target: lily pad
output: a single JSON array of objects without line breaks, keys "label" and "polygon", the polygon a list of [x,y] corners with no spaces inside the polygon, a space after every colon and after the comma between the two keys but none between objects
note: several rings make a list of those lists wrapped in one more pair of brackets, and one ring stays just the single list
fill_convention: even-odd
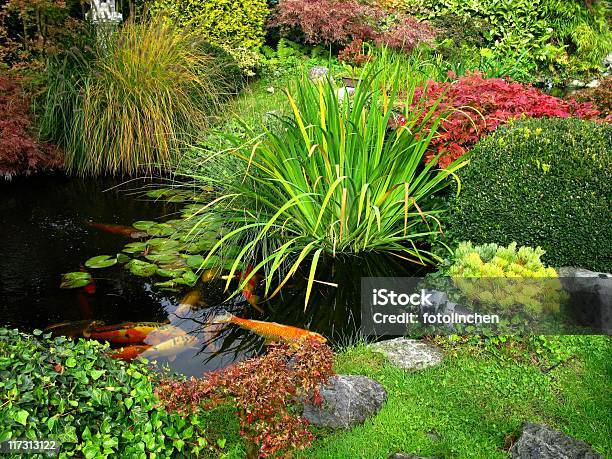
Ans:
[{"label": "lily pad", "polygon": [[138,221],[132,224],[133,227],[139,230],[146,231],[150,228],[158,224],[156,223],[158,222],[150,221]]},{"label": "lily pad", "polygon": [[144,277],[148,277],[152,276],[156,273],[158,268],[155,264],[150,263],[135,259],[126,264],[126,268],[133,274],[137,276]]},{"label": "lily pad", "polygon": [[116,258],[112,258],[107,255],[99,255],[101,256],[96,256],[89,259],[85,262],[85,266],[89,268],[97,269],[106,268],[114,265],[118,262]]},{"label": "lily pad", "polygon": [[130,261],[130,257],[129,257],[123,253],[118,253],[116,258],[118,263],[124,264]]},{"label": "lily pad", "polygon": [[149,227],[146,231],[151,236],[168,236],[174,233],[175,231],[174,227],[165,223],[158,223],[153,226]]},{"label": "lily pad", "polygon": [[70,289],[83,287],[91,283],[92,277],[90,273],[84,272],[71,272],[62,275],[62,281],[59,288],[66,289]]},{"label": "lily pad", "polygon": [[169,269],[159,268],[156,274],[163,277],[174,278],[182,277],[185,272],[185,269]]},{"label": "lily pad", "polygon": [[145,258],[150,261],[157,263],[164,263],[168,264],[180,259],[178,252],[168,251],[169,252],[163,251],[165,252],[155,252],[148,254]]},{"label": "lily pad", "polygon": [[146,242],[133,242],[125,245],[123,249],[123,252],[134,254],[134,253],[138,253],[143,252],[147,249],[148,243]]}]

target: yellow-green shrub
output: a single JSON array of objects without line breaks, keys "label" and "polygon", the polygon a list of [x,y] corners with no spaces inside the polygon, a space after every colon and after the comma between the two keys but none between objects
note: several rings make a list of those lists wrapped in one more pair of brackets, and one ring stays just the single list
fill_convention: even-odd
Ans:
[{"label": "yellow-green shrub", "polygon": [[257,62],[255,54],[264,43],[265,33],[265,26],[269,11],[266,0],[155,0],[149,8],[149,13],[154,17],[161,17],[171,21],[180,28],[190,28],[202,35],[205,40],[211,43],[222,47],[232,54],[240,66],[244,69],[252,67]]}]

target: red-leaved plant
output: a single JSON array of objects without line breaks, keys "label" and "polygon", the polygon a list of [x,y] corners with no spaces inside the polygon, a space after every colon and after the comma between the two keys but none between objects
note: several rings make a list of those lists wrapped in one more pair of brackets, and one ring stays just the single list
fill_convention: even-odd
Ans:
[{"label": "red-leaved plant", "polygon": [[24,95],[18,81],[14,78],[4,75],[0,75],[0,175],[7,177],[20,173],[25,173],[40,169],[61,167],[63,162],[61,153],[56,147],[40,143],[30,134],[31,122],[29,111],[29,101]]},{"label": "red-leaved plant", "polygon": [[270,25],[280,27],[282,31],[297,30],[303,32],[306,43],[346,46],[354,40],[370,40],[397,50],[408,52],[421,43],[433,44],[435,38],[436,30],[428,24],[420,22],[410,17],[399,14],[390,15],[387,11],[378,6],[361,3],[355,0],[281,0],[275,9]]},{"label": "red-leaved plant", "polygon": [[299,415],[299,400],[317,404],[322,402],[318,387],[333,374],[332,365],[333,361],[331,348],[314,340],[309,340],[297,349],[288,345],[274,345],[266,355],[237,363],[223,370],[210,373],[201,378],[193,378],[186,380],[166,379],[161,382],[156,391],[163,406],[168,410],[187,415],[202,409],[209,409],[230,402],[236,409],[239,418],[241,433],[248,445],[251,456],[268,457],[308,446],[314,438],[308,428],[308,422]]},{"label": "red-leaved plant", "polygon": [[425,87],[416,89],[414,104],[424,104],[429,108],[437,105],[435,112],[445,117],[441,124],[437,135],[430,144],[431,149],[427,159],[429,160],[441,153],[439,163],[441,167],[446,167],[473,147],[480,138],[512,120],[524,117],[536,118],[543,117],[575,117],[585,119],[596,119],[600,112],[589,103],[579,103],[573,100],[566,101],[543,93],[535,88],[498,78],[485,78],[481,72],[474,72],[451,82],[429,82]]}]

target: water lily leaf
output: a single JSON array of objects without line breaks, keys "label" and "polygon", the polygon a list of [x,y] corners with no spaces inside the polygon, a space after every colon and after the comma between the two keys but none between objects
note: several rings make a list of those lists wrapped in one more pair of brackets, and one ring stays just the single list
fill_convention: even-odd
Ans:
[{"label": "water lily leaf", "polygon": [[183,269],[169,269],[159,268],[156,274],[163,277],[173,278],[177,278],[182,276],[185,272],[185,270]]},{"label": "water lily leaf", "polygon": [[84,272],[71,272],[62,275],[62,281],[59,288],[66,289],[79,288],[87,285],[92,282],[92,277],[90,273]]},{"label": "water lily leaf", "polygon": [[123,249],[123,252],[134,254],[135,253],[139,253],[144,251],[147,249],[148,243],[146,242],[133,242],[125,245]]},{"label": "water lily leaf", "polygon": [[150,228],[156,225],[157,223],[153,221],[138,221],[132,224],[133,227],[139,230],[146,231]]},{"label": "water lily leaf", "polygon": [[155,264],[150,263],[135,259],[126,264],[126,268],[130,270],[131,273],[137,276],[144,277],[148,277],[153,276],[156,272],[158,268]]},{"label": "water lily leaf", "polygon": [[177,283],[173,280],[166,280],[168,281],[158,282],[154,284],[155,286],[167,291],[177,292],[181,289],[175,287],[177,287]]},{"label": "water lily leaf", "polygon": [[198,281],[198,277],[193,271],[189,270],[184,272],[182,276],[172,279],[175,284],[183,285],[192,286]]},{"label": "water lily leaf", "polygon": [[118,253],[116,257],[118,263],[124,264],[130,261],[130,257],[129,257],[123,253]]},{"label": "water lily leaf", "polygon": [[162,249],[167,250],[174,249],[178,249],[181,244],[177,241],[173,239],[165,238],[153,238],[148,241],[148,244],[158,250]]},{"label": "water lily leaf", "polygon": [[172,226],[165,223],[158,223],[153,226],[149,227],[146,231],[151,236],[168,236],[174,233],[175,229]]},{"label": "water lily leaf", "polygon": [[116,258],[112,258],[107,255],[99,255],[101,256],[96,256],[89,259],[85,262],[85,266],[89,268],[98,269],[109,267],[114,265],[118,262]]},{"label": "water lily leaf", "polygon": [[149,254],[145,257],[150,261],[158,263],[164,263],[168,264],[179,259],[179,254],[176,252],[154,252]]}]

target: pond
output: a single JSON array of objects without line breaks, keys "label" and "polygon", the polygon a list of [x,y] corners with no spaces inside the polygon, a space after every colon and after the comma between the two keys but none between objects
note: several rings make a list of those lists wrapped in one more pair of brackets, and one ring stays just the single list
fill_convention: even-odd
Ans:
[{"label": "pond", "polygon": [[263,349],[265,339],[232,325],[212,324],[212,319],[226,310],[239,316],[282,323],[308,329],[322,334],[334,345],[349,343],[356,336],[359,323],[359,283],[361,275],[416,275],[399,262],[384,257],[370,256],[366,258],[348,257],[327,265],[319,275],[321,279],[330,278],[346,287],[339,289],[321,283],[315,290],[308,307],[304,309],[305,282],[298,278],[276,298],[261,305],[265,312],[261,315],[240,295],[226,303],[222,282],[199,282],[195,288],[200,299],[198,307],[178,312],[179,305],[194,289],[175,292],[164,291],[154,286],[154,279],[134,276],[118,265],[100,270],[91,270],[95,288],[59,289],[62,274],[79,270],[88,258],[102,254],[115,256],[129,240],[125,236],[104,231],[90,223],[128,225],[138,220],[167,220],[176,217],[179,206],[144,198],[143,188],[154,186],[152,182],[143,180],[124,183],[114,179],[69,178],[62,175],[48,175],[14,179],[0,184],[0,209],[3,219],[0,234],[0,326],[15,327],[26,332],[64,322],[101,321],[108,325],[124,322],[168,322],[195,337],[194,345],[168,356],[157,359],[160,364],[187,375],[200,375],[206,371],[225,367],[235,361],[254,355]]}]

